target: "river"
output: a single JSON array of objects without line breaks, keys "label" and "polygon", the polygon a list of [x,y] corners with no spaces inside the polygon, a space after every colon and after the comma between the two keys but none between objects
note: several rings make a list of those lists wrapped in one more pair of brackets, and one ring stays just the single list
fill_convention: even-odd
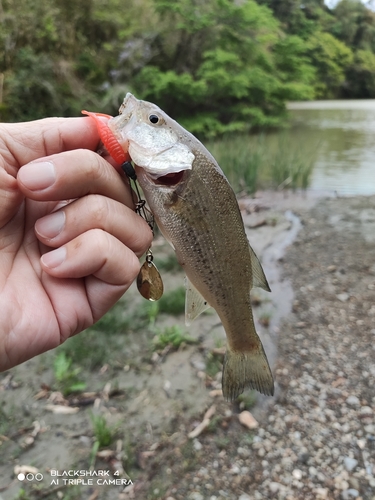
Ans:
[{"label": "river", "polygon": [[287,106],[290,111],[292,126],[289,132],[301,144],[316,144],[316,158],[309,189],[316,191],[324,191],[335,192],[339,195],[368,195],[375,194],[375,100],[347,100],[333,101],[292,102]]}]

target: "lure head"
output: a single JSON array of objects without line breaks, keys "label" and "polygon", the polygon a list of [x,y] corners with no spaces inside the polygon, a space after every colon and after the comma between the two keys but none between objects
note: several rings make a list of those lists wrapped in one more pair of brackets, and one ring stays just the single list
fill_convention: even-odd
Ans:
[{"label": "lure head", "polygon": [[94,120],[98,130],[99,135],[102,141],[108,152],[111,156],[117,163],[122,164],[130,160],[129,155],[127,151],[127,142],[120,143],[115,136],[111,130],[108,126],[108,120],[112,118],[112,116],[101,113],[96,113],[82,110],[82,114],[87,115]]},{"label": "lure head", "polygon": [[151,177],[156,178],[182,171],[191,169],[195,158],[188,144],[181,140],[183,135],[186,139],[187,132],[176,122],[167,115],[158,107],[154,104],[136,99],[132,94],[128,93],[125,98],[120,108],[120,115],[109,120],[108,126],[120,144],[126,145],[131,158],[136,165],[143,168]]}]

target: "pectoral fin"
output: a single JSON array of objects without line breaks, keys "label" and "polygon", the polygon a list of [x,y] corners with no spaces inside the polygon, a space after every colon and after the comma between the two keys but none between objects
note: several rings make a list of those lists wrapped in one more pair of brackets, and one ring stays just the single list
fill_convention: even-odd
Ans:
[{"label": "pectoral fin", "polygon": [[249,244],[250,253],[250,257],[252,266],[252,287],[259,287],[269,292],[271,291],[262,267],[260,262],[254,251]]},{"label": "pectoral fin", "polygon": [[198,291],[186,277],[185,280],[186,291],[185,314],[185,322],[186,326],[189,326],[193,320],[210,307],[208,303]]}]

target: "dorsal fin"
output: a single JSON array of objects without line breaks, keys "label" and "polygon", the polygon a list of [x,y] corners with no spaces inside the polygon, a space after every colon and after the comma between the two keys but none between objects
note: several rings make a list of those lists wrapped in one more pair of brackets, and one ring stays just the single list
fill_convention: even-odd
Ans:
[{"label": "dorsal fin", "polygon": [[193,320],[210,307],[208,303],[199,292],[186,277],[185,280],[186,291],[185,314],[185,322],[186,326],[189,326]]},{"label": "dorsal fin", "polygon": [[252,287],[259,287],[269,292],[271,291],[267,280],[260,262],[254,251],[249,244],[250,253],[250,257],[252,266]]}]

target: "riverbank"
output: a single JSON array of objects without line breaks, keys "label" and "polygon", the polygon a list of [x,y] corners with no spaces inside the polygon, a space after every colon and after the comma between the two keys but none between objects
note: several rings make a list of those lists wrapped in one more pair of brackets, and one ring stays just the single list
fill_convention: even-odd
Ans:
[{"label": "riverbank", "polygon": [[[375,198],[322,199],[312,210],[297,209],[303,226],[296,240],[283,259],[283,278],[291,280],[295,293],[292,312],[282,323],[278,337],[278,356],[275,371],[278,388],[276,398],[270,401],[266,412],[257,415],[259,425],[254,431],[247,431],[238,421],[236,409],[219,401],[216,408],[216,422],[214,428],[191,443],[189,457],[181,456],[181,446],[177,447],[178,438],[174,435],[167,440],[168,445],[154,460],[149,472],[144,474],[145,480],[152,473],[167,478],[169,466],[172,480],[168,491],[170,499],[219,500],[225,499],[254,500],[273,498],[293,500],[324,499],[375,499],[375,434],[374,417],[375,395],[374,387],[375,283]],[[186,427],[180,434],[186,436],[190,426]],[[183,463],[190,466],[182,472]],[[164,467],[155,466],[159,461]],[[190,444],[185,440],[183,446]]]},{"label": "riverbank", "polygon": [[[344,500],[354,498],[372,500],[375,496],[375,393],[373,381],[375,373],[373,342],[375,331],[375,199],[366,197],[319,199],[265,192],[256,199],[240,201],[251,242],[262,259],[273,293],[256,297],[254,308],[258,321],[257,327],[269,351],[274,342],[278,347],[272,354],[276,384],[276,397],[259,399],[263,403],[253,408],[254,396],[248,391],[240,404],[227,404],[220,395],[220,372],[208,374],[209,360],[220,361],[219,339],[223,340],[223,333],[215,315],[203,315],[190,333],[199,340],[199,344],[153,355],[153,360],[140,357],[137,369],[125,364],[125,371],[106,369],[91,377],[102,389],[96,396],[94,405],[80,406],[74,414],[59,414],[45,409],[56,404],[46,386],[44,399],[39,385],[51,381],[48,368],[33,360],[0,377],[2,410],[23,413],[24,431],[19,427],[3,439],[0,448],[0,493],[4,500],[38,497],[33,484],[24,485],[27,497],[19,497],[19,483],[13,474],[15,465],[32,465],[50,480],[50,469],[89,469],[94,436],[90,426],[89,408],[102,412],[109,422],[117,425],[116,439],[96,459],[94,469],[119,470],[122,477],[130,477],[134,484],[127,487],[77,486],[58,490],[69,498],[212,500],[259,500],[271,498],[291,500]],[[284,214],[287,209],[297,216],[301,225],[294,241],[280,253],[297,222]],[[256,420],[247,420],[248,427],[240,423],[239,414],[249,408]],[[42,481],[44,497],[53,487]],[[282,298],[287,298],[281,309],[276,306]],[[34,431],[34,441],[25,441]]]}]

